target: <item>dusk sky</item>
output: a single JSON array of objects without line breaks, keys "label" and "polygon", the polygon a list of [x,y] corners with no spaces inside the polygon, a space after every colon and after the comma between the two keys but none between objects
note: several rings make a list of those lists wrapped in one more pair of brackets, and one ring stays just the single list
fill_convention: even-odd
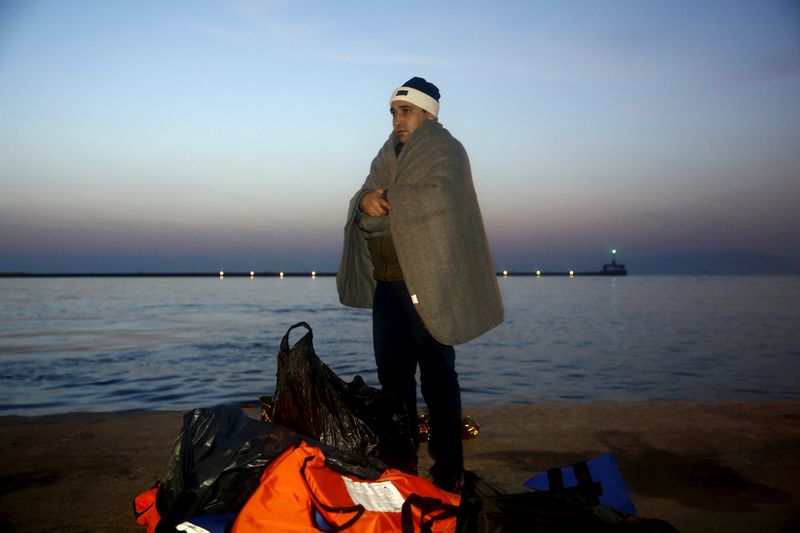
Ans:
[{"label": "dusk sky", "polygon": [[392,90],[414,75],[433,81],[442,91],[440,121],[466,146],[497,268],[511,270],[596,268],[609,259],[611,247],[631,269],[653,256],[727,251],[782,256],[800,265],[800,1],[651,0],[474,2],[171,1],[0,0],[0,272],[237,271],[333,271],[337,268],[348,201],[366,177],[370,162],[391,131],[388,100]]}]

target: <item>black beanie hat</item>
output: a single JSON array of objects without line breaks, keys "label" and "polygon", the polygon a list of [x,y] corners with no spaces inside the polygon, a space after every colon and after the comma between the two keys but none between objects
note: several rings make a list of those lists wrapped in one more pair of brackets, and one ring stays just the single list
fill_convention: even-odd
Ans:
[{"label": "black beanie hat", "polygon": [[390,100],[390,103],[396,100],[408,101],[416,105],[434,116],[438,116],[440,93],[437,87],[433,84],[420,77],[413,77],[400,87],[395,89]]}]

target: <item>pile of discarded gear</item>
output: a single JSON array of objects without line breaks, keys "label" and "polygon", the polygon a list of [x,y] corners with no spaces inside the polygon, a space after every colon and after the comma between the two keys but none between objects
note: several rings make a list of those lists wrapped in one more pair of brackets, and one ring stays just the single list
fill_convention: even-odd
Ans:
[{"label": "pile of discarded gear", "polygon": [[[226,405],[196,409],[186,414],[166,470],[158,483],[134,498],[135,519],[151,533],[186,531],[196,533],[241,533],[295,531],[412,532],[609,531],[676,532],[668,522],[638,517],[610,454],[575,465],[550,470],[527,480],[527,491],[511,495],[500,492],[474,474],[466,471],[461,494],[445,492],[426,479],[392,468],[392,459],[414,444],[403,402],[365,384],[358,375],[349,383],[340,379],[314,353],[311,328],[304,322],[293,325],[283,337],[278,355],[278,374],[274,397],[262,399],[261,419],[253,418],[238,406]],[[308,332],[290,348],[288,335],[299,326]],[[477,423],[465,418],[464,437],[477,435]]]}]

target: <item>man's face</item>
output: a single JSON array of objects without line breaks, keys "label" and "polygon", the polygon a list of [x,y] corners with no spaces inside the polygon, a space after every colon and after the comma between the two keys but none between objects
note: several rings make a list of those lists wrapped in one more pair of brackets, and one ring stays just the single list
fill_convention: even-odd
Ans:
[{"label": "man's face", "polygon": [[433,115],[425,111],[421,108],[409,102],[401,101],[396,101],[390,103],[390,112],[392,116],[392,123],[393,129],[398,138],[400,143],[405,143],[409,137],[424,121],[434,119]]}]

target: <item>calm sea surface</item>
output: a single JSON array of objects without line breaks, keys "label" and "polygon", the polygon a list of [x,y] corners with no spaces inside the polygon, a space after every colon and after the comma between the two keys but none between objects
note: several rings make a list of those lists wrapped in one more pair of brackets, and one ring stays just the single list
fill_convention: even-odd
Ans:
[{"label": "calm sea surface", "polygon": [[[338,303],[334,278],[225,278],[57,278],[11,279],[0,279],[0,414],[34,415],[75,411],[180,410],[226,402],[251,400],[274,391],[277,353],[281,337],[294,322],[307,321],[313,329],[316,352],[339,376],[349,381],[356,374],[377,387],[372,353],[370,311],[347,309]],[[800,399],[800,277],[634,276],[619,278],[513,277],[499,279],[506,306],[506,322],[481,338],[456,348],[464,404],[498,404],[566,401],[675,399],[680,400],[743,400]],[[299,339],[301,329],[291,335],[292,343]]]}]

